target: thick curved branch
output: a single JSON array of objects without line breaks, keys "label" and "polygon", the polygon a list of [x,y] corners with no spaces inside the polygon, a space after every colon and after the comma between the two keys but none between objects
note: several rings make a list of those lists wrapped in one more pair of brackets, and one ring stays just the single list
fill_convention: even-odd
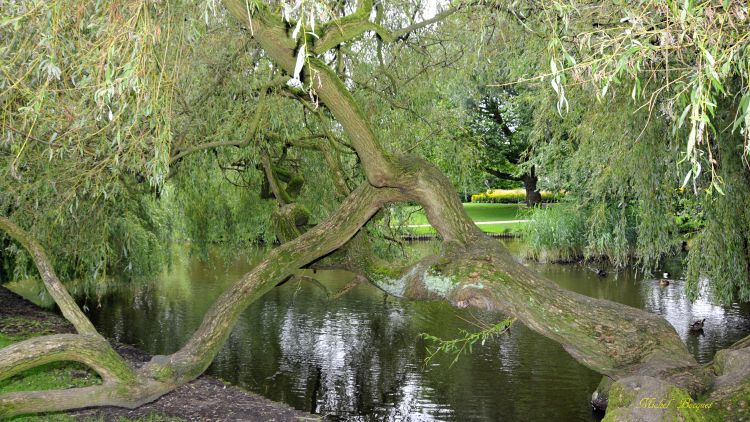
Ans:
[{"label": "thick curved branch", "polygon": [[73,324],[78,333],[83,334],[90,334],[99,336],[98,332],[73,299],[58,278],[42,246],[27,233],[8,218],[0,216],[0,228],[21,244],[30,254],[38,270],[44,284],[48,292],[60,309],[64,317]]},{"label": "thick curved branch", "polygon": [[174,388],[174,386],[141,376],[133,370],[123,358],[113,350],[107,341],[99,335],[81,334],[61,334],[32,338],[0,349],[0,381],[26,370],[52,362],[65,361],[79,362],[95,370],[102,377],[103,385],[82,388],[8,393],[0,395],[0,418],[32,413],[59,411],[95,406],[116,406],[134,408],[153,400]]},{"label": "thick curved branch", "polygon": [[376,265],[361,259],[348,268],[362,274],[376,286],[393,295],[407,299],[422,300],[443,299],[458,307],[473,307],[512,315],[532,330],[559,343],[575,359],[589,368],[615,379],[620,379],[635,375],[647,375],[666,380],[694,392],[699,392],[710,384],[710,377],[694,359],[670,324],[660,316],[614,302],[589,297],[565,290],[555,283],[518,264],[499,242],[482,242],[465,250],[444,252],[440,257],[431,256],[386,277]]},{"label": "thick curved branch", "polygon": [[490,167],[485,166],[484,171],[500,179],[505,180],[519,181],[523,181],[523,177],[512,175],[512,174],[496,170]]},{"label": "thick curved branch", "polygon": [[91,367],[99,374],[104,382],[132,383],[135,379],[136,375],[123,358],[114,351],[106,340],[99,336],[75,334],[58,334],[33,338],[10,345],[0,350],[0,380],[8,378],[23,371],[52,362],[63,361],[76,361]]},{"label": "thick curved branch", "polygon": [[108,346],[104,340],[93,341],[94,336],[61,335],[37,338],[4,349],[0,355],[0,372],[7,372],[8,376],[33,366],[55,360],[76,360],[91,366],[107,380],[115,380],[102,386],[70,390],[6,394],[0,397],[0,415],[9,416],[20,414],[95,406],[111,405],[132,408],[151,401],[200,375],[210,364],[223,345],[240,314],[245,307],[291,275],[298,268],[342,246],[386,203],[407,200],[406,196],[398,189],[373,187],[365,182],[347,197],[336,212],[324,221],[294,240],[288,242],[270,252],[268,257],[223,294],[208,311],[200,327],[182,349],[170,356],[156,356],[133,376],[132,372]]}]

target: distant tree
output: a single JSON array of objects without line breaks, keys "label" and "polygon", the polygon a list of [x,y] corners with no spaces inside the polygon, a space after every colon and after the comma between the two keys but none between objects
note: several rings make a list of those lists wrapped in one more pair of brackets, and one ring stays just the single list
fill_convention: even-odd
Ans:
[{"label": "distant tree", "polygon": [[528,133],[530,121],[529,107],[519,101],[518,94],[512,89],[492,89],[484,88],[484,93],[477,101],[470,103],[470,128],[475,137],[479,142],[478,148],[482,162],[482,170],[491,176],[504,181],[521,182],[526,191],[526,204],[531,207],[538,205],[541,201],[541,195],[537,186],[538,178],[535,165],[524,165],[529,159],[531,145],[528,139]]}]

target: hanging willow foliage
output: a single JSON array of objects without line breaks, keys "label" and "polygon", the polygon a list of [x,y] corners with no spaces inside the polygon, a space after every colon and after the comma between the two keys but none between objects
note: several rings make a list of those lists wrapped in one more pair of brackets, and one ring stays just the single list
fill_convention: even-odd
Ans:
[{"label": "hanging willow foliage", "polygon": [[[725,131],[739,132],[744,140],[742,154],[745,160],[750,156],[750,92],[750,19],[747,2],[734,0],[712,1],[678,0],[610,2],[564,1],[549,2],[545,9],[547,19],[556,29],[557,36],[550,39],[552,84],[563,86],[565,81],[593,85],[597,98],[602,98],[614,90],[627,91],[633,101],[653,114],[662,115],[671,122],[674,133],[679,135],[683,146],[683,160],[689,164],[682,186],[692,181],[692,187],[697,193],[699,177],[705,172],[710,175],[709,189],[723,193],[722,182],[712,146]],[[732,118],[720,127],[715,117],[720,99],[732,97],[738,106]],[[566,100],[563,88],[555,88],[561,102]]]},{"label": "hanging willow foliage", "polygon": [[[189,42],[201,36],[201,26],[188,17],[200,13],[196,5],[185,6],[178,2],[110,2],[32,1],[5,1],[0,4],[0,158],[0,202],[3,214],[12,215],[52,249],[56,268],[65,278],[84,277],[99,279],[112,272],[136,277],[157,271],[164,261],[167,238],[172,223],[168,204],[144,193],[162,193],[170,170],[169,161],[174,135],[174,99]],[[19,277],[29,266],[18,260],[16,265],[7,265]],[[6,255],[20,259],[24,252],[7,250]]]}]

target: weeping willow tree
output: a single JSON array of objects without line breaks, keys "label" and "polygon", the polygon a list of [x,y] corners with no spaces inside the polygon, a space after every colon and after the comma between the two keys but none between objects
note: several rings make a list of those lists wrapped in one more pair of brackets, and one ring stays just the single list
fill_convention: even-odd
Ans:
[{"label": "weeping willow tree", "polygon": [[[750,301],[750,283],[746,271],[750,258],[746,237],[746,198],[748,167],[736,165],[747,161],[748,125],[748,14],[746,2],[651,1],[619,2],[556,1],[552,2],[521,2],[484,31],[493,43],[503,43],[508,49],[484,49],[496,65],[484,71],[494,78],[493,87],[518,87],[534,110],[529,130],[533,153],[531,163],[543,171],[544,188],[563,189],[576,201],[569,206],[576,214],[577,239],[571,253],[593,258],[605,257],[616,267],[637,262],[647,271],[654,271],[663,257],[672,255],[686,243],[691,250],[686,262],[689,295],[693,299],[703,292],[719,302]],[[566,248],[567,237],[547,243],[553,247]]]},{"label": "weeping willow tree", "polygon": [[[64,360],[80,361],[94,369],[104,381],[98,386],[60,390],[0,394],[0,416],[108,405],[136,408],[200,376],[222,347],[242,310],[302,267],[357,240],[356,234],[385,207],[404,201],[421,205],[443,241],[441,252],[402,269],[364,267],[373,283],[392,294],[411,299],[443,299],[458,307],[474,307],[506,313],[562,345],[576,360],[607,377],[600,390],[618,398],[619,414],[640,413],[630,393],[691,397],[711,393],[710,399],[731,402],[747,390],[746,375],[727,374],[741,369],[745,343],[723,352],[722,365],[710,369],[697,364],[671,326],[664,319],[630,307],[569,292],[519,264],[501,245],[485,236],[466,215],[452,182],[436,165],[413,152],[425,153],[450,170],[450,149],[429,145],[439,133],[451,140],[451,131],[431,131],[429,127],[450,122],[450,95],[440,104],[430,101],[408,102],[407,92],[429,97],[424,84],[411,90],[413,79],[455,56],[438,54],[447,50],[445,38],[468,39],[464,30],[478,12],[497,13],[483,4],[459,2],[426,16],[407,1],[392,5],[364,0],[356,4],[303,1],[292,4],[229,0],[198,5],[178,2],[101,2],[84,6],[68,2],[3,2],[2,96],[3,114],[3,201],[9,205],[0,219],[1,229],[28,253],[48,291],[78,333],[37,337],[0,349],[0,379],[45,363]],[[198,206],[188,213],[195,224],[217,213],[243,219],[242,208],[261,207],[234,190],[263,190],[281,217],[294,224],[283,243],[218,298],[192,337],[178,350],[135,369],[112,349],[70,297],[43,245],[60,227],[75,236],[82,226],[98,223],[85,214],[99,212],[108,219],[117,216],[121,204],[174,195],[185,209],[208,196],[218,206],[205,215]],[[337,205],[318,210],[320,223],[302,230],[296,213],[284,212],[299,201],[316,201],[298,187],[316,178],[323,168],[330,174],[320,186]],[[220,198],[229,191],[214,183],[221,178],[234,187],[232,202]],[[360,88],[367,84],[391,84],[392,92]],[[44,229],[33,219],[38,213],[49,217]],[[433,123],[422,114],[429,110],[437,111]],[[220,239],[225,230],[204,236]]]},{"label": "weeping willow tree", "polygon": [[[691,251],[687,258],[689,295],[694,298],[701,292],[699,280],[706,275],[710,279],[709,290],[715,299],[724,303],[750,300],[750,281],[747,270],[750,261],[746,202],[750,172],[747,161],[750,138],[750,93],[747,88],[750,77],[750,30],[747,3],[738,1],[706,2],[665,2],[637,2],[589,7],[573,2],[560,2],[548,16],[559,19],[558,34],[569,34],[550,39],[553,56],[550,63],[553,85],[557,84],[558,104],[568,104],[564,89],[567,81],[577,84],[603,102],[630,100],[628,119],[634,122],[620,144],[623,149],[639,148],[649,160],[636,163],[607,154],[600,155],[621,163],[611,167],[620,173],[640,167],[652,175],[644,180],[637,175],[614,174],[615,180],[630,180],[627,196],[640,219],[636,224],[638,239],[634,248],[643,261],[654,261],[674,247],[674,223],[658,223],[660,216],[685,212],[699,224],[691,240]],[[584,136],[596,137],[592,130]],[[614,181],[602,185],[614,186]],[[589,22],[585,30],[582,22]]]}]

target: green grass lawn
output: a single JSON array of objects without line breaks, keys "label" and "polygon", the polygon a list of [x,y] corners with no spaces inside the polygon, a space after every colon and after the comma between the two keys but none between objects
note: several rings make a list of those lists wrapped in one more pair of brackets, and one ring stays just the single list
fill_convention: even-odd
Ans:
[{"label": "green grass lawn", "polygon": [[[526,219],[526,206],[523,204],[503,204],[481,203],[463,203],[464,207],[470,217],[476,222],[501,221],[509,221]],[[521,222],[507,223],[485,224],[479,225],[480,229],[488,233],[518,233],[525,223]],[[418,206],[414,206],[406,212],[413,211],[406,225],[414,225],[429,224],[423,211]],[[435,233],[435,230],[431,227],[415,227],[407,229],[416,234],[420,234]]]},{"label": "green grass lawn", "polygon": [[522,204],[501,204],[479,203],[463,203],[465,209],[469,215],[475,222],[511,220],[525,219],[526,211],[526,206]]}]

